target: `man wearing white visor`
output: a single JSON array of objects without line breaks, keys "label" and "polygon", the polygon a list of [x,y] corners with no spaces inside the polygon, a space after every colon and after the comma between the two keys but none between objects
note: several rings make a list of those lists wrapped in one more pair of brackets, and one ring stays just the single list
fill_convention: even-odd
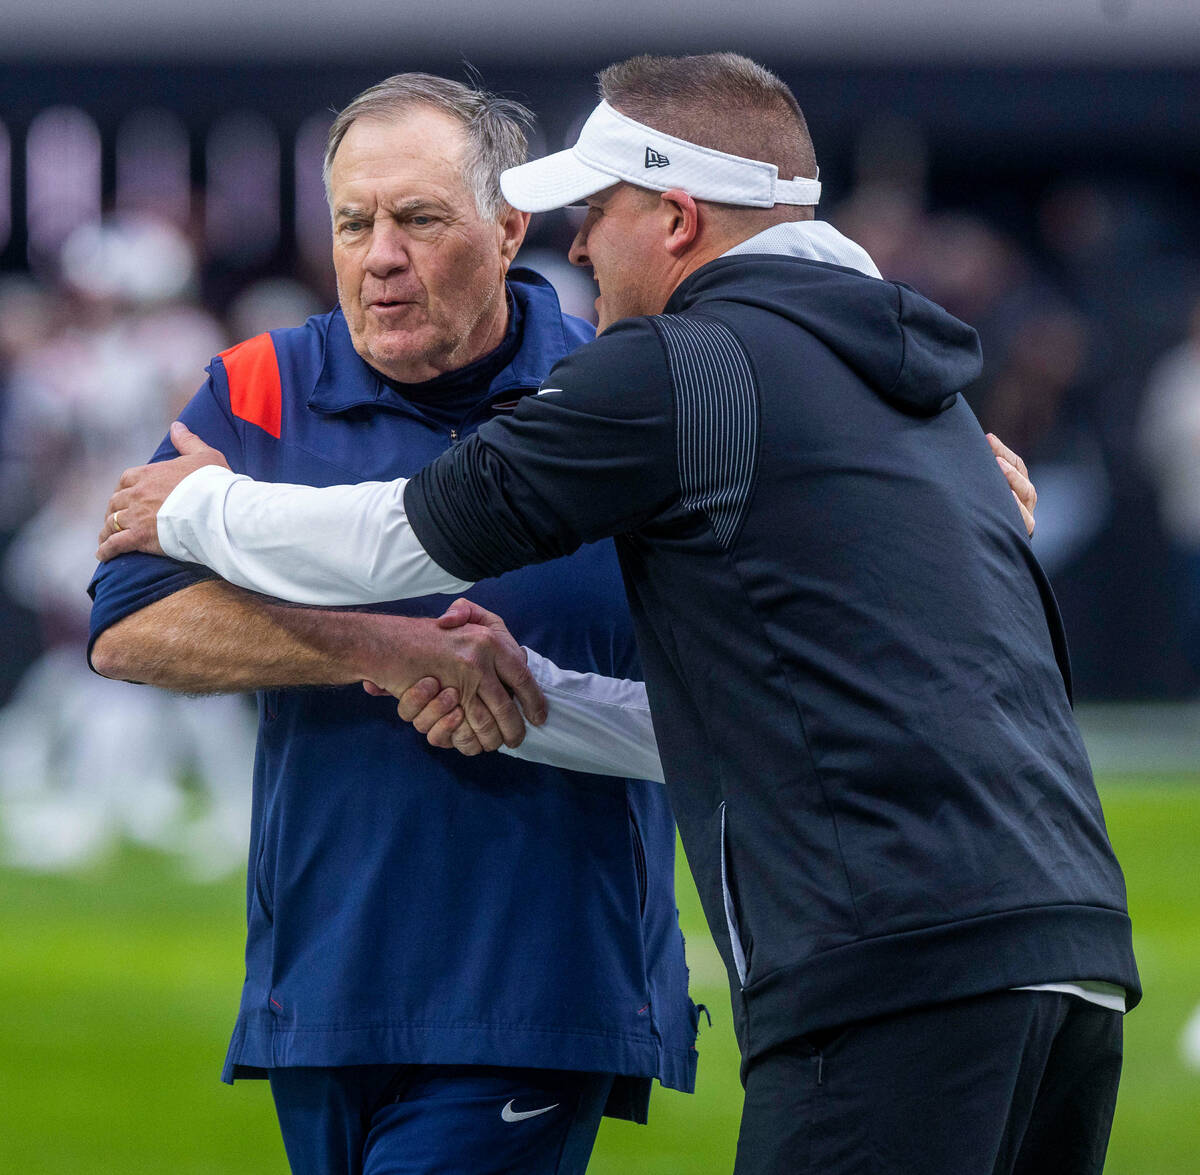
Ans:
[{"label": "man wearing white visor", "polygon": [[747,207],[770,208],[778,204],[812,207],[820,200],[820,183],[815,179],[779,180],[778,166],[697,145],[635,121],[602,101],[585,122],[578,140],[572,148],[508,171],[502,183],[506,196],[517,207],[527,211],[545,211],[574,204],[622,180],[641,188],[663,192],[680,187],[696,199]]},{"label": "man wearing white visor", "polygon": [[[529,211],[584,199],[589,209],[570,256],[596,273],[601,337],[561,362],[511,418],[491,423],[407,482],[316,490],[255,484],[213,464],[220,456],[180,434],[184,459],[127,474],[110,504],[123,529],[103,540],[102,558],[138,547],[206,563],[238,584],[309,603],[344,604],[467,587],[480,577],[565,554],[584,542],[615,535],[638,637],[663,775],[710,926],[728,970],[746,1094],[736,1171],[966,1175],[1095,1175],[1102,1167],[1121,1064],[1121,1012],[1140,997],[1124,891],[1071,707],[1067,651],[1054,598],[980,428],[959,394],[980,372],[976,333],[910,289],[882,280],[862,250],[813,216],[817,168],[802,114],[783,82],[742,57],[721,54],[695,58],[637,58],[603,71],[602,103],[571,150],[505,173],[505,198]],[[478,749],[443,693],[420,718],[435,740]],[[434,693],[432,687],[401,700],[410,716]]]}]

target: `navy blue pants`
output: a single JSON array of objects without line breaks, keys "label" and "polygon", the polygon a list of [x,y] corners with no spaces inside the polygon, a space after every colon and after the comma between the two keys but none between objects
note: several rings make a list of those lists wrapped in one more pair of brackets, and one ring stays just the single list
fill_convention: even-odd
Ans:
[{"label": "navy blue pants", "polygon": [[750,1066],[734,1175],[1100,1175],[1107,1147],[1122,1062],[1122,1015],[1065,994],[1012,990],[866,1021],[799,1039],[758,1059]]},{"label": "navy blue pants", "polygon": [[578,1175],[587,1167],[613,1075],[480,1066],[368,1065],[333,1068],[298,1067],[270,1069],[269,1078],[290,1167],[295,1175]]}]

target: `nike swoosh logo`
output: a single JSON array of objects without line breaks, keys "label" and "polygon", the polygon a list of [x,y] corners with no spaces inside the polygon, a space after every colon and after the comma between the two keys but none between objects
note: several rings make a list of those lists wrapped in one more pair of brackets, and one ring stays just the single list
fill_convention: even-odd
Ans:
[{"label": "nike swoosh logo", "polygon": [[543,387],[538,390],[536,394],[539,396],[555,392],[561,392],[563,389],[555,387]]},{"label": "nike swoosh logo", "polygon": [[538,1109],[520,1112],[512,1110],[514,1099],[512,1099],[502,1108],[501,1117],[507,1123],[515,1123],[544,1114],[557,1107],[558,1103]]}]

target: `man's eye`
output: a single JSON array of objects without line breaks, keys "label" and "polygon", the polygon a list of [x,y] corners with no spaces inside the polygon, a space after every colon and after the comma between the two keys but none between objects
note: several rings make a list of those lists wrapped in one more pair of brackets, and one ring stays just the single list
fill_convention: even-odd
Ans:
[{"label": "man's eye", "polygon": [[436,222],[434,216],[423,214],[410,216],[410,224],[416,227],[427,227]]},{"label": "man's eye", "polygon": [[342,222],[340,231],[352,233],[362,231],[365,227],[365,222],[360,220],[351,220]]}]

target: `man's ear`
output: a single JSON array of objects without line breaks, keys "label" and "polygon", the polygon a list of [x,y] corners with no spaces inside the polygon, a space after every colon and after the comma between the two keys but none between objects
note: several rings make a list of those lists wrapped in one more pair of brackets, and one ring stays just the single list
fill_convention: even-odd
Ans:
[{"label": "man's ear", "polygon": [[501,256],[504,273],[508,271],[521,246],[530,222],[530,213],[510,208],[501,219],[500,226],[502,231]]},{"label": "man's ear", "polygon": [[668,253],[677,258],[681,256],[692,246],[700,232],[700,211],[694,199],[682,189],[672,189],[661,194],[662,210],[666,216],[666,226],[667,234],[664,245]]}]

